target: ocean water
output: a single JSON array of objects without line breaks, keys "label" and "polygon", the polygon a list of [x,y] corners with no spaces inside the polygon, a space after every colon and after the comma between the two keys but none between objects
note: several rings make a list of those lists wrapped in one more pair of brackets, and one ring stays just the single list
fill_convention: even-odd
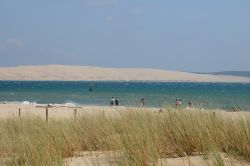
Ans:
[{"label": "ocean water", "polygon": [[[50,103],[55,104],[59,104],[72,103],[76,105],[109,105],[111,97],[116,97],[120,100],[119,104],[125,106],[140,106],[140,99],[145,97],[145,105],[149,107],[174,106],[175,104],[175,99],[182,99],[183,101],[182,107],[187,107],[190,100],[194,107],[208,109],[221,109],[228,110],[236,107],[241,110],[250,111],[250,84],[240,83],[196,83],[188,82],[184,83],[178,82],[109,82],[67,81],[0,81],[0,102],[12,102],[17,103],[25,101],[35,102],[41,104],[46,104]],[[88,90],[92,87],[92,91]]]}]

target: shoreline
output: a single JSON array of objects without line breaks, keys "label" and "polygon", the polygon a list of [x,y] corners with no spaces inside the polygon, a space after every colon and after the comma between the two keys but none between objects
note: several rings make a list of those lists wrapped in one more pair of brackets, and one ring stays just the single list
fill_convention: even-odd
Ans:
[{"label": "shoreline", "polygon": [[[27,116],[37,116],[45,119],[46,109],[47,107],[48,111],[49,117],[55,119],[70,119],[74,118],[75,114],[77,114],[77,116],[88,115],[92,116],[93,115],[95,116],[101,113],[104,113],[108,115],[115,116],[116,116],[117,113],[126,111],[131,110],[148,110],[157,111],[161,108],[151,108],[143,107],[145,108],[137,107],[115,106],[94,106],[90,105],[78,106],[71,107],[73,106],[64,106],[60,105],[48,106],[45,104],[33,105],[11,104],[0,104],[0,119],[4,119]],[[20,109],[20,114],[19,112]]]},{"label": "shoreline", "polygon": [[[103,108],[108,108],[117,107],[131,109],[141,109],[142,107],[141,107],[139,103],[138,106],[123,105],[113,106],[112,106],[108,104],[103,105],[99,104],[86,104],[70,102],[62,103],[38,103],[30,101],[0,101],[0,105],[20,105],[20,107],[25,106],[45,107],[52,108],[52,107],[56,108],[56,107],[75,108],[82,108],[89,107],[98,108],[96,107]],[[250,110],[241,110],[236,107],[231,109],[214,108],[194,107],[193,105],[192,110],[212,110],[228,112],[250,112]],[[174,104],[166,104],[168,105],[158,106],[152,106],[148,105],[144,106],[143,108],[148,109],[171,109],[175,109],[175,108]],[[181,110],[190,110],[189,106],[184,104],[182,105],[181,106]]]},{"label": "shoreline", "polygon": [[[117,116],[119,113],[131,111],[149,111],[153,113],[158,113],[166,111],[168,108],[152,107],[140,107],[118,106],[95,106],[91,105],[71,106],[57,105],[49,106],[45,104],[30,105],[16,104],[2,104],[1,102],[0,107],[0,119],[2,119],[15,118],[20,116],[22,117],[37,116],[45,119],[46,111],[46,107],[48,110],[49,118],[56,119],[72,119],[76,117],[74,117],[77,113],[77,117],[79,117],[83,115],[87,115],[94,116],[98,115],[101,113],[112,116]],[[192,110],[186,109],[188,108],[183,108],[182,111],[211,111],[218,112],[236,115],[234,114],[241,115],[250,115],[250,113],[246,111],[232,112],[227,111],[218,109],[199,109],[193,108]],[[171,109],[176,110],[173,108],[169,108],[171,110]]]}]

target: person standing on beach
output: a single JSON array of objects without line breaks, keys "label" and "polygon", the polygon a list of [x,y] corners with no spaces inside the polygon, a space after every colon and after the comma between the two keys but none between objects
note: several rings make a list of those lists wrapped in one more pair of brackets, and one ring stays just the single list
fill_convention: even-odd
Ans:
[{"label": "person standing on beach", "polygon": [[176,108],[180,107],[182,103],[182,99],[176,99],[175,105],[175,109]]},{"label": "person standing on beach", "polygon": [[113,106],[114,106],[115,102],[115,100],[113,96],[111,99],[110,105]]},{"label": "person standing on beach", "polygon": [[178,99],[178,105],[181,106],[182,102],[181,98],[179,101]]},{"label": "person standing on beach", "polygon": [[115,101],[115,105],[118,106],[119,105],[119,101],[116,97]]},{"label": "person standing on beach", "polygon": [[189,101],[189,105],[190,111],[192,108],[192,103],[193,102]]},{"label": "person standing on beach", "polygon": [[176,98],[175,104],[175,108],[177,108],[179,104],[179,100],[177,99]]},{"label": "person standing on beach", "polygon": [[145,103],[145,101],[143,97],[141,100],[141,106],[144,107]]}]

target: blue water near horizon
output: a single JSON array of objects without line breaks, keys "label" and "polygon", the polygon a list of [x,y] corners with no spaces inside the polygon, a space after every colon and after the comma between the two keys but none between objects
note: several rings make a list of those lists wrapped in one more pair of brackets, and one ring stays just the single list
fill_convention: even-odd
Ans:
[{"label": "blue water near horizon", "polygon": [[[208,109],[220,109],[229,110],[236,107],[241,110],[250,111],[250,83],[207,83],[185,82],[142,82],[120,81],[112,82],[114,81],[99,81],[95,82],[85,81],[0,81],[0,102],[16,102],[29,101],[41,104],[49,104],[47,103],[58,104],[73,103],[77,105],[98,105],[105,106],[110,104],[111,97],[116,97],[120,100],[120,105],[127,106],[140,106],[140,99],[145,97],[145,105],[151,107],[174,106],[175,102],[175,99],[183,99],[183,107],[187,107],[189,101],[192,101],[194,107]],[[88,91],[90,87],[92,87],[92,92]]]}]

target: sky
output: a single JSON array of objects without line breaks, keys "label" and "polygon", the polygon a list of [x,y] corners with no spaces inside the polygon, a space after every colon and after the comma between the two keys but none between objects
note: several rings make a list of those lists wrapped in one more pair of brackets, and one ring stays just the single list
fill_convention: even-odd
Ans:
[{"label": "sky", "polygon": [[82,65],[86,66],[119,67],[154,68],[172,70],[196,72],[208,72],[232,70],[241,71],[250,71],[250,0],[171,0],[96,0],[0,0],[0,66],[40,65],[47,64]]}]

